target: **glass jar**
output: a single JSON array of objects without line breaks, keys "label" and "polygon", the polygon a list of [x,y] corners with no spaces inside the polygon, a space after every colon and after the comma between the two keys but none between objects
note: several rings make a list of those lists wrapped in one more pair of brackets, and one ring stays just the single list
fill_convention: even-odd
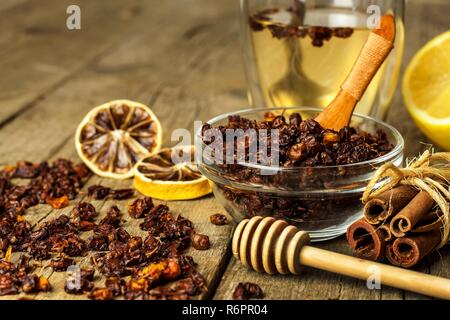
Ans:
[{"label": "glass jar", "polygon": [[307,105],[325,107],[334,98],[357,58],[371,30],[377,26],[378,18],[387,13],[392,13],[396,20],[396,36],[395,47],[372,81],[364,96],[356,108],[356,112],[383,120],[386,115],[397,85],[403,52],[404,38],[404,26],[403,22],[404,0],[241,0],[242,30],[243,47],[250,106],[283,107]]}]

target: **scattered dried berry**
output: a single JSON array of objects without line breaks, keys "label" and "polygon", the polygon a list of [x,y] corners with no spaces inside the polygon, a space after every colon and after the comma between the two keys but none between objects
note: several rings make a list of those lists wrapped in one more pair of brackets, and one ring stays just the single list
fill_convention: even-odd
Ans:
[{"label": "scattered dried berry", "polygon": [[94,300],[110,300],[113,298],[113,294],[111,290],[107,288],[95,288],[88,294],[88,298]]},{"label": "scattered dried berry", "polygon": [[253,283],[247,282],[243,283],[239,283],[235,290],[233,294],[233,299],[238,300],[260,299],[264,298],[263,297],[263,292],[259,285]]},{"label": "scattered dried berry", "polygon": [[211,223],[215,225],[224,225],[228,224],[228,220],[226,216],[222,214],[216,213],[218,214],[214,214],[209,217]]},{"label": "scattered dried berry", "polygon": [[45,199],[46,203],[52,206],[52,208],[56,209],[60,209],[65,207],[68,206],[69,202],[69,199],[66,194],[64,196],[57,198],[52,198],[50,197]]},{"label": "scattered dried berry", "polygon": [[105,283],[105,287],[111,291],[113,296],[116,297],[122,295],[124,286],[125,286],[125,281],[121,278],[118,276],[110,276],[106,278]]},{"label": "scattered dried berry", "polygon": [[194,234],[193,234],[191,239],[192,245],[195,249],[200,250],[206,250],[210,248],[210,244],[209,237],[206,235],[196,233]]},{"label": "scattered dried berry", "polygon": [[51,290],[51,287],[48,281],[45,277],[40,277],[34,274],[29,274],[34,270],[29,264],[29,257],[22,255],[16,264],[0,259],[0,296],[5,295],[17,294],[21,292],[27,293],[46,292]]},{"label": "scattered dried berry", "polygon": [[75,223],[74,223],[76,227],[77,227],[79,231],[90,231],[96,228],[97,226],[94,222],[82,220]]},{"label": "scattered dried berry", "polygon": [[51,260],[49,266],[53,268],[53,270],[57,272],[61,272],[66,271],[68,267],[75,264],[74,260],[70,258],[63,256],[61,256],[57,258]]},{"label": "scattered dried berry", "polygon": [[88,188],[88,197],[97,200],[101,200],[106,198],[109,194],[111,190],[111,188],[106,187],[99,185],[93,185]]},{"label": "scattered dried berry", "polygon": [[79,203],[74,207],[72,211],[72,216],[77,217],[81,220],[89,221],[93,221],[94,219],[98,214],[96,211],[95,207],[91,204],[86,202],[83,202]]},{"label": "scattered dried berry", "polygon": [[130,216],[136,219],[142,218],[149,214],[150,211],[154,206],[152,199],[153,198],[147,197],[143,197],[145,198],[140,198],[135,200],[128,208],[128,212]]},{"label": "scattered dried berry", "polygon": [[111,190],[109,195],[109,199],[110,198],[114,200],[120,200],[129,199],[133,197],[134,197],[134,190],[132,189],[120,189],[116,190]]}]

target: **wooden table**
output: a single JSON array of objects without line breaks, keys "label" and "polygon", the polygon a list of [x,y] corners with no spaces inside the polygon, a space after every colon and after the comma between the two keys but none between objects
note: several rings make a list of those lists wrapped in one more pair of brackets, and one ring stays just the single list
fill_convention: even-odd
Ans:
[{"label": "wooden table", "polygon": [[[115,0],[101,1],[79,0],[2,0],[0,6],[0,164],[5,165],[24,159],[39,161],[65,157],[78,161],[73,140],[75,128],[84,115],[95,105],[117,98],[127,98],[143,102],[151,106],[160,119],[165,130],[164,145],[171,145],[170,134],[174,128],[192,128],[193,120],[206,120],[221,113],[238,109],[247,105],[244,73],[241,59],[239,39],[238,1],[183,0],[167,1],[145,0]],[[380,290],[367,290],[364,282],[309,269],[301,277],[287,276],[269,276],[248,271],[231,257],[230,250],[231,225],[219,227],[211,225],[207,219],[210,214],[224,211],[212,195],[199,200],[169,203],[174,212],[184,215],[193,221],[198,231],[209,235],[212,242],[211,250],[191,252],[208,281],[209,291],[200,297],[206,299],[229,299],[238,282],[249,281],[258,283],[263,289],[268,299],[421,299],[425,297],[385,287]],[[428,40],[449,28],[448,15],[450,4],[448,0],[436,1],[409,0],[406,16],[406,48],[404,66],[410,60],[414,52]],[[415,155],[426,147],[427,140],[413,124],[403,105],[399,89],[387,120],[396,126],[406,138],[406,155]],[[423,261],[417,270],[450,278],[450,257],[447,247]],[[54,273],[48,268],[39,270],[48,277],[55,288],[51,293],[31,296],[36,299],[70,299],[83,297],[66,295],[62,289],[65,273]],[[80,5],[82,14],[82,30],[68,31],[65,24],[67,6],[75,2]],[[34,224],[62,213],[43,205],[28,210],[27,219]],[[351,254],[343,237],[318,245],[323,248]],[[113,181],[92,177],[87,185],[98,183],[116,187],[129,186],[131,181]],[[126,228],[134,233],[139,233],[138,222],[128,218]],[[111,204],[98,201],[94,204],[103,212]],[[122,201],[119,206],[125,210],[128,201]],[[16,299],[18,296],[8,296],[1,299]],[[69,213],[71,206],[61,212]]]}]

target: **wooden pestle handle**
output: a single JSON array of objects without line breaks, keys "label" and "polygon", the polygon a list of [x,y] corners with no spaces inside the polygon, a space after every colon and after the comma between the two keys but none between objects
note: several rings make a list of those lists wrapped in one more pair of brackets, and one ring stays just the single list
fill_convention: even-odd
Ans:
[{"label": "wooden pestle handle", "polygon": [[320,123],[322,127],[338,131],[343,127],[348,125],[356,105],[363,95],[372,80],[392,49],[395,38],[395,20],[393,16],[389,14],[381,18],[379,29],[374,29],[370,34],[357,60],[353,66],[348,76],[342,85],[340,91],[331,103],[317,116],[315,120]]},{"label": "wooden pestle handle", "polygon": [[285,273],[299,274],[303,265],[363,280],[367,280],[371,275],[379,275],[382,284],[434,297],[445,299],[450,299],[450,280],[448,279],[421,273],[383,264],[357,258],[317,248],[308,245],[309,235],[293,226],[289,226],[287,222],[269,217],[264,218],[259,216],[241,221],[234,231],[232,243],[232,250],[235,257],[248,267],[260,272],[264,271],[270,274]]}]

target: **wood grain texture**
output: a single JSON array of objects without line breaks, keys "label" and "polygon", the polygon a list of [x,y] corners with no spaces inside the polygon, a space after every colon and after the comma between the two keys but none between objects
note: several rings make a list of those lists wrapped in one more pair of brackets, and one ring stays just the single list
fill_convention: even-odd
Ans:
[{"label": "wood grain texture", "polygon": [[27,1],[31,1],[29,0],[2,0],[0,3],[0,12],[5,11],[6,11],[9,9],[19,5]]},{"label": "wood grain texture", "polygon": [[[0,11],[0,17],[7,12],[9,19],[0,19],[0,69],[5,76],[0,79],[0,155],[0,165],[24,159],[35,161],[65,157],[78,160],[73,144],[73,134],[78,123],[91,108],[106,101],[118,98],[127,98],[149,104],[161,120],[164,130],[164,144],[168,146],[177,143],[171,140],[172,129],[178,128],[193,129],[193,120],[206,120],[221,113],[244,108],[247,103],[239,40],[238,1],[189,0],[177,1],[138,0],[126,1],[77,1],[86,15],[85,28],[80,34],[72,34],[65,30],[65,9],[70,1],[52,0],[29,1],[9,0],[9,5]],[[261,284],[267,299],[414,299],[422,297],[385,287],[380,290],[367,290],[364,282],[309,269],[299,277],[289,276],[268,276],[248,271],[230,257],[231,225],[220,227],[211,225],[208,221],[209,214],[225,211],[213,197],[209,196],[199,200],[168,203],[174,213],[183,215],[192,220],[198,231],[209,235],[212,243],[211,250],[191,252],[209,283],[210,290],[199,298],[229,299],[238,282],[249,281]],[[450,7],[447,1],[435,1],[429,8],[426,1],[409,1],[406,33],[407,41],[404,65],[411,59],[413,53],[430,38],[449,27],[446,16],[442,13]],[[410,120],[398,89],[388,120],[400,129],[407,143],[407,155],[416,154],[423,146],[416,141],[428,142]],[[445,247],[441,256],[435,254],[419,266],[419,270],[450,277],[450,258]],[[48,276],[55,289],[51,294],[38,294],[34,299],[47,299],[86,298],[82,296],[68,296],[61,290],[66,276],[45,268],[41,271]],[[27,218],[35,224],[61,213],[44,205],[28,210]],[[340,238],[319,246],[334,251],[351,254],[344,239]],[[119,182],[92,178],[91,184],[99,182],[116,187],[130,185],[131,181]],[[139,233],[137,222],[125,216],[127,229],[133,233]],[[112,204],[100,202],[95,204],[103,213]],[[120,203],[125,212],[127,200]],[[17,299],[13,296],[0,299]],[[104,279],[98,278],[100,285]]]},{"label": "wood grain texture", "polygon": [[[123,38],[120,44],[53,89],[31,108],[27,108],[22,114],[3,126],[0,137],[4,142],[14,136],[13,144],[1,144],[0,155],[2,164],[11,163],[23,159],[38,161],[62,156],[77,159],[73,144],[74,130],[81,119],[92,107],[107,100],[125,97],[151,104],[163,123],[165,131],[165,144],[169,143],[172,130],[178,128],[191,128],[194,119],[199,119],[205,115],[210,117],[224,111],[224,106],[232,109],[245,102],[243,93],[236,99],[234,88],[243,90],[244,82],[242,73],[237,73],[238,80],[227,78],[234,85],[217,85],[218,80],[207,82],[218,73],[227,74],[226,65],[240,60],[238,36],[238,25],[230,18],[236,14],[237,7],[231,5],[227,8],[218,8],[207,1],[203,1],[202,9],[190,16],[185,16],[185,10],[173,11],[174,7],[159,7],[161,11],[155,13],[147,28]],[[209,235],[212,245],[211,249],[206,251],[190,251],[209,285],[209,291],[202,294],[199,298],[211,297],[229,259],[231,225],[218,227],[209,223],[208,215],[224,211],[211,195],[200,200],[169,202],[170,207],[175,214],[181,214],[192,220],[197,231]],[[62,299],[73,298],[62,291],[66,274],[53,272],[46,268],[41,271],[48,276],[55,289],[52,293],[32,296],[37,299]],[[31,209],[26,218],[38,222],[69,211],[71,207],[56,211],[42,205],[42,208]],[[143,233],[138,228],[138,221],[127,218],[126,229],[133,234]],[[115,187],[131,186],[131,181],[119,182],[108,180],[101,183]],[[229,21],[230,26],[225,33],[215,21]],[[168,23],[167,17],[170,13],[177,23]],[[155,26],[165,25],[164,37],[160,36],[162,31]],[[104,214],[110,203],[99,206]],[[128,201],[119,205],[125,212]],[[79,262],[85,265],[88,257]],[[99,178],[94,178],[90,183],[96,183]],[[103,279],[99,278],[97,282],[102,283]],[[189,0],[184,5],[189,6]],[[215,32],[205,32],[211,29]]]},{"label": "wood grain texture", "polygon": [[0,69],[3,75],[0,79],[0,125],[17,115],[24,108],[33,106],[35,102],[61,84],[70,76],[78,71],[87,64],[118,45],[117,41],[124,38],[127,34],[136,32],[148,25],[148,21],[154,20],[160,11],[166,8],[165,2],[144,11],[142,0],[122,1],[118,0],[104,1],[90,1],[82,0],[77,2],[81,10],[81,30],[68,30],[66,24],[67,15],[66,8],[74,2],[67,0],[43,0],[39,1],[28,1],[12,7],[6,11],[2,12],[4,16],[0,21]]}]

